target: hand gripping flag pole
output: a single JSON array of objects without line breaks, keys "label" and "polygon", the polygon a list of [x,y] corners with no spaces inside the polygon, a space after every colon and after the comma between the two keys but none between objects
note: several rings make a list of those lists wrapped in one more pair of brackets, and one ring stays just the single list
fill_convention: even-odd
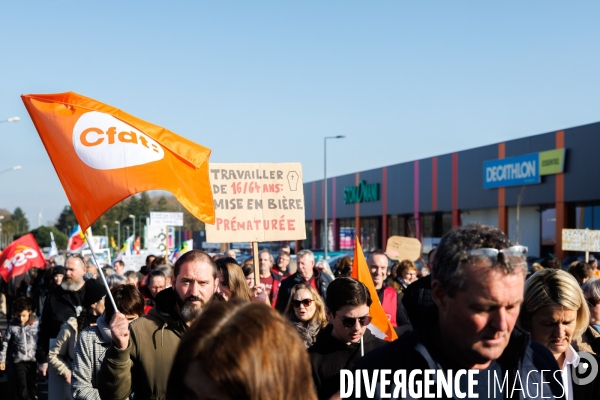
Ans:
[{"label": "hand gripping flag pole", "polygon": [[91,251],[92,257],[97,268],[102,278],[104,284],[107,290],[108,296],[112,304],[115,311],[115,312],[119,312],[115,302],[103,271],[98,262],[96,258],[94,249],[92,243],[89,239],[87,232],[87,231],[84,233],[86,241]]}]

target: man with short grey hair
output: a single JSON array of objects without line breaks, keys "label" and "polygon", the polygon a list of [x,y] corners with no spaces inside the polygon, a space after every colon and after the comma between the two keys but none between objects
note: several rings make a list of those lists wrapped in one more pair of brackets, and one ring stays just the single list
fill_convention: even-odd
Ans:
[{"label": "man with short grey hair", "polygon": [[[466,374],[459,378],[457,372],[464,370],[478,370],[473,388],[479,398],[513,398],[515,385],[521,389],[515,396],[560,396],[562,390],[551,374],[559,369],[555,359],[545,347],[532,341],[529,335],[515,326],[523,299],[527,250],[524,246],[514,245],[498,228],[477,224],[471,224],[453,230],[443,237],[437,249],[433,265],[431,291],[435,307],[434,313],[414,331],[364,357],[356,368],[371,370],[379,369],[406,370],[407,375],[416,370],[434,370],[446,377],[456,376],[450,397],[460,398],[471,385]],[[421,385],[428,380],[421,375],[418,379]],[[501,387],[505,375],[509,381]],[[379,399],[380,391],[378,387],[375,398]],[[542,370],[548,371],[543,376]]]},{"label": "man with short grey hair", "polygon": [[293,287],[297,284],[303,283],[311,286],[316,289],[323,299],[326,300],[326,292],[327,288],[333,279],[328,274],[322,273],[315,267],[315,257],[311,250],[301,250],[296,254],[297,266],[297,272],[282,281],[279,289],[279,293],[275,307],[279,311],[283,313],[287,305]]}]

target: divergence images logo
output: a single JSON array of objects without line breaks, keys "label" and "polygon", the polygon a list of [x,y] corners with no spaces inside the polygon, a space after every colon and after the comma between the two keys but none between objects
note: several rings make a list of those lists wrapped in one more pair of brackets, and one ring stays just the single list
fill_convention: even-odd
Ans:
[{"label": "divergence images logo", "polygon": [[72,138],[75,151],[80,159],[87,165],[95,169],[108,170],[135,166],[154,162],[164,158],[164,150],[157,142],[133,127],[105,113],[93,111],[82,115],[74,126]]},{"label": "divergence images logo", "polygon": [[9,272],[15,267],[19,267],[25,265],[29,259],[34,259],[38,257],[37,251],[24,245],[17,245],[14,255],[11,259],[6,259],[3,265]]},{"label": "divergence images logo", "polygon": [[593,355],[582,351],[577,353],[580,357],[580,359],[578,367],[572,369],[573,375],[573,380],[575,384],[580,385],[586,385],[594,381],[598,373],[599,368],[598,363]]}]

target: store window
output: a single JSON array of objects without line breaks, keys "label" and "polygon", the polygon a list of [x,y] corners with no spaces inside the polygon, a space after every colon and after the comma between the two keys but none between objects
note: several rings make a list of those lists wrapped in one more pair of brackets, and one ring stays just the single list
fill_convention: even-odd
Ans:
[{"label": "store window", "polygon": [[[332,220],[328,220],[328,251],[333,251],[334,247],[334,241],[333,222]],[[322,239],[325,235],[324,225],[321,220],[320,225],[320,233],[319,237]],[[322,248],[323,244],[321,240],[316,247],[318,248]]]},{"label": "store window", "polygon": [[355,219],[339,219],[339,237],[340,245],[339,243],[340,250],[350,250],[354,248],[355,244],[356,230],[355,223]]},{"label": "store window", "polygon": [[305,222],[306,235],[306,239],[302,241],[302,248],[304,249],[308,249],[312,248],[312,234],[313,236],[312,222],[308,221],[309,222]]},{"label": "store window", "polygon": [[361,218],[361,243],[363,250],[374,250],[380,248],[381,244],[380,236],[381,228],[381,218],[376,217],[374,218]]},{"label": "store window", "polygon": [[581,229],[600,230],[600,206],[587,206],[583,207],[576,207],[575,211],[576,213],[576,229]]}]

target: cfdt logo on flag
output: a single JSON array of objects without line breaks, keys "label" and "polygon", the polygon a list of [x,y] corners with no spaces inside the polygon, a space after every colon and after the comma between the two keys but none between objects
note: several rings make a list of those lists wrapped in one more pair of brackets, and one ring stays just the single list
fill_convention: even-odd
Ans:
[{"label": "cfdt logo on flag", "polygon": [[86,165],[99,170],[108,170],[135,166],[157,161],[164,159],[164,150],[156,141],[130,125],[110,115],[100,112],[92,111],[82,115],[75,124],[72,137],[74,148],[78,156]]}]

